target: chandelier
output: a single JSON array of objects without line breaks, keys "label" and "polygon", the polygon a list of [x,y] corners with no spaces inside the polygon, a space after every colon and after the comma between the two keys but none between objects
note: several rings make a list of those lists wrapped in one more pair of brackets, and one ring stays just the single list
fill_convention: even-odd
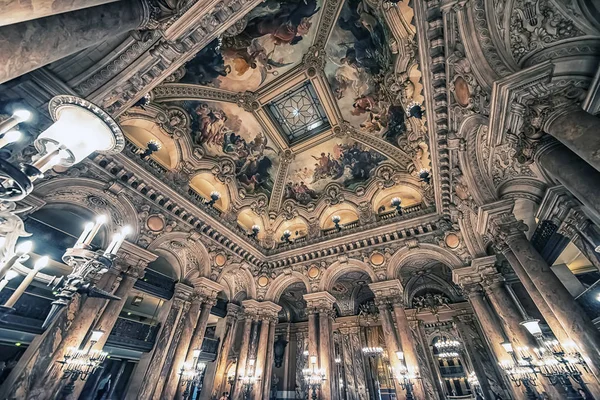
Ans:
[{"label": "chandelier", "polygon": [[377,356],[383,353],[384,351],[385,350],[381,347],[363,347],[362,350],[363,354],[367,356]]},{"label": "chandelier", "polygon": [[434,344],[434,346],[438,351],[437,357],[441,359],[454,358],[459,357],[459,352],[461,348],[461,344],[459,341],[455,340],[448,339],[447,337],[443,337]]},{"label": "chandelier", "polygon": [[310,367],[302,369],[302,374],[306,383],[309,387],[312,393],[311,398],[313,400],[317,400],[317,392],[326,379],[325,370],[317,367],[317,356],[310,356]]},{"label": "chandelier", "polygon": [[102,364],[106,359],[109,354],[101,350],[92,350],[93,346],[100,340],[104,333],[102,330],[92,331],[90,342],[88,349],[83,349],[72,347],[68,348],[62,361],[57,362],[62,365],[63,379],[69,379],[69,383],[63,389],[65,394],[71,393],[75,387],[75,383],[78,379],[83,381],[96,372],[100,368]]},{"label": "chandelier", "polygon": [[204,374],[206,367],[206,363],[200,362],[199,361],[201,350],[193,350],[193,361],[184,363],[180,371],[180,380],[182,385],[185,386],[185,390],[182,396],[187,397],[195,392],[200,392],[202,388]]}]

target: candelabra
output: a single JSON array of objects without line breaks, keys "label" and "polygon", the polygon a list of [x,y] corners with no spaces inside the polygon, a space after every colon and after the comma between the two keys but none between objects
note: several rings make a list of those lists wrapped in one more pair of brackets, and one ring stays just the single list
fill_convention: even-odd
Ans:
[{"label": "candelabra", "polygon": [[98,350],[92,350],[93,347],[100,339],[105,332],[99,331],[92,331],[89,347],[85,349],[71,347],[65,352],[63,360],[57,362],[62,365],[63,379],[67,379],[70,381],[64,387],[62,392],[65,397],[72,393],[75,387],[75,384],[78,379],[84,381],[98,370],[107,357],[108,353]]},{"label": "candelabra", "polygon": [[258,234],[260,231],[260,226],[257,225],[253,225],[249,234],[248,232],[248,237],[256,239]]},{"label": "candelabra", "polygon": [[324,370],[317,367],[317,356],[310,356],[310,367],[302,370],[302,374],[308,386],[311,393],[311,400],[318,400],[318,392],[326,379]]},{"label": "candelabra", "polygon": [[209,200],[204,203],[208,206],[213,207],[216,202],[220,199],[221,195],[219,192],[215,191],[212,191],[210,195],[210,200]]},{"label": "candelabra", "polygon": [[414,400],[413,389],[414,383],[413,385],[412,379],[417,377],[410,375],[407,366],[406,368],[404,357],[404,353],[401,351],[397,351],[396,354],[400,364],[397,371],[396,378],[398,381],[400,386],[406,393],[406,400]]},{"label": "candelabra", "polygon": [[99,216],[94,223],[88,223],[74,246],[67,249],[62,258],[64,263],[73,268],[72,272],[67,276],[64,282],[59,282],[57,286],[62,285],[47,317],[43,324],[43,328],[48,327],[55,319],[61,310],[67,306],[76,293],[85,293],[90,297],[95,297],[113,300],[121,299],[94,286],[94,282],[103,274],[110,269],[118,251],[129,232],[130,227],[124,227],[122,231],[114,236],[112,241],[105,251],[99,250],[94,250],[91,244],[93,240],[106,220],[105,216]]},{"label": "candelabra", "polygon": [[527,399],[534,400],[538,398],[537,390],[535,390],[537,375],[539,371],[537,365],[532,362],[533,358],[529,353],[527,348],[524,347],[517,349],[519,352],[518,356],[510,342],[501,343],[507,353],[511,356],[512,361],[508,360],[501,361],[499,364],[510,380],[514,383],[516,387],[525,387]]},{"label": "candelabra", "polygon": [[186,387],[183,396],[185,398],[193,398],[194,393],[199,393],[202,389],[204,374],[206,367],[206,363],[199,362],[200,350],[193,350],[193,362],[184,363],[181,369],[180,374],[180,378],[181,384]]},{"label": "candelabra", "polygon": [[394,207],[395,207],[396,211],[400,216],[403,215],[403,212],[401,204],[401,199],[397,197],[393,197],[391,201],[391,206]]},{"label": "candelabra", "polygon": [[285,230],[282,235],[281,239],[283,242],[287,244],[291,244],[292,242],[290,239],[292,234],[291,233],[289,230]]},{"label": "candelabra", "polygon": [[242,386],[242,391],[244,398],[244,400],[248,400],[250,398],[250,394],[255,384],[259,382],[260,377],[254,375],[254,371],[255,359],[248,359],[248,375],[243,375],[238,378],[239,382]]},{"label": "candelabra", "polygon": [[545,338],[539,324],[539,320],[533,319],[529,319],[521,323],[536,340],[539,344],[539,348],[534,348],[533,351],[538,360],[537,365],[539,373],[543,376],[547,378],[552,385],[559,385],[563,387],[568,399],[582,399],[581,395],[575,390],[571,381],[572,380],[581,386],[581,389],[586,393],[587,397],[592,398],[582,378],[581,367],[586,371],[588,370],[581,354],[577,351],[574,343],[569,343],[565,344],[566,350],[556,339],[549,339]]},{"label": "candelabra", "polygon": [[334,224],[335,229],[339,232],[342,230],[342,226],[340,225],[341,219],[341,217],[337,215],[335,215],[332,217],[332,221]]}]

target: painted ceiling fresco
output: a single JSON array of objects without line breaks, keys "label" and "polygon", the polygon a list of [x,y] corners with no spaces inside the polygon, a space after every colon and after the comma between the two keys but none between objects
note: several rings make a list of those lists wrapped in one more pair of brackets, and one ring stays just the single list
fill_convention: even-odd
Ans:
[{"label": "painted ceiling fresco", "polygon": [[304,54],[312,43],[318,23],[321,8],[318,0],[266,0],[250,12],[241,22],[246,25],[237,35],[231,36],[224,35],[220,40],[216,40],[200,52],[185,66],[186,72],[180,82],[207,85],[235,92],[253,91],[291,69],[300,62]]},{"label": "painted ceiling fresco", "polygon": [[[320,219],[323,215],[306,215],[323,209],[322,199],[332,183],[340,186],[354,211],[358,202],[385,202],[384,206],[374,206],[377,214],[391,211],[390,198],[404,196],[405,204],[430,206],[433,202],[433,189],[426,191],[426,187],[394,185],[384,196],[373,182],[379,167],[384,164],[390,168],[383,174],[395,174],[395,182],[411,173],[415,179],[420,171],[432,168],[421,106],[423,101],[418,64],[412,59],[406,71],[396,71],[401,89],[388,87],[385,77],[393,76],[398,54],[392,52],[392,44],[399,42],[384,21],[385,6],[375,10],[366,0],[345,0],[342,4],[328,0],[265,0],[221,36],[203,49],[167,81],[174,85],[185,84],[180,91],[165,89],[162,102],[168,107],[179,106],[188,113],[189,124],[185,127],[194,146],[203,147],[203,159],[218,162],[227,157],[234,160],[236,181],[228,184],[229,193],[242,194],[231,199],[232,211],[248,207],[253,196],[261,200],[253,204],[253,213],[237,219],[246,232],[255,224],[261,228],[259,240],[278,242],[285,229],[292,231],[293,239],[307,235],[309,218]],[[411,12],[405,19],[405,26],[411,22],[412,11],[406,2],[401,8]],[[415,113],[407,104],[420,104]],[[373,198],[360,198],[368,192]]]},{"label": "painted ceiling fresco", "polygon": [[292,199],[301,204],[305,205],[317,199],[328,184],[335,182],[343,185],[346,189],[353,190],[359,185],[365,183],[372,175],[376,167],[387,158],[381,154],[359,143],[348,139],[333,139],[314,147],[309,150],[299,154],[290,165],[284,191],[285,199]]},{"label": "painted ceiling fresco", "polygon": [[239,187],[243,188],[249,194],[263,193],[270,195],[274,182],[273,177],[276,172],[278,163],[277,150],[270,142],[255,117],[234,104],[218,102],[202,101],[186,101],[181,104],[191,118],[190,124],[192,139],[195,144],[203,147],[208,155],[214,157],[229,156],[234,160],[236,168],[235,172]]},{"label": "painted ceiling fresco", "polygon": [[347,0],[344,4],[326,47],[327,58],[325,72],[343,117],[356,128],[369,133],[383,137],[395,144],[398,136],[405,132],[405,113],[401,106],[393,105],[384,85],[385,74],[391,70],[393,59],[388,44],[388,34],[375,12],[364,0]]}]

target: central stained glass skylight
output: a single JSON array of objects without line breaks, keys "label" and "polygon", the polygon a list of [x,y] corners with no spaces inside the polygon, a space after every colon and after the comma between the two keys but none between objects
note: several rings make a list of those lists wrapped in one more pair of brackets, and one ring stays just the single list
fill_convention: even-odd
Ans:
[{"label": "central stained glass skylight", "polygon": [[330,124],[322,105],[318,97],[314,88],[310,82],[306,82],[301,85],[282,94],[269,103],[266,107],[270,116],[273,120],[280,131],[286,138],[289,145],[294,144],[319,134],[330,128]]}]

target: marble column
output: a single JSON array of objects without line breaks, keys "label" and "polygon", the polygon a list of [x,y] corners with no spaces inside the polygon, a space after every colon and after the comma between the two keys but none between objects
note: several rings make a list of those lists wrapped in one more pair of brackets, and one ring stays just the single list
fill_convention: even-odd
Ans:
[{"label": "marble column", "polygon": [[[397,279],[369,284],[369,286],[373,291],[376,297],[388,299],[389,303],[393,305],[393,311],[396,319],[399,349],[403,350],[404,356],[404,363],[408,371],[412,375],[417,376],[421,375],[416,347],[403,305],[403,288],[401,282]],[[414,381],[414,393],[416,398],[425,398],[425,391],[421,379]],[[400,363],[395,356],[390,356],[390,360],[394,360],[396,363]],[[399,396],[405,392],[397,389]],[[382,326],[384,329],[384,336],[386,328],[383,325],[382,319]]]},{"label": "marble column", "polygon": [[269,328],[267,344],[267,349],[264,372],[262,397],[260,397],[264,400],[268,400],[270,396],[272,375],[274,359],[274,352],[275,332],[276,326],[278,322],[278,316],[276,315],[271,317],[269,321]]},{"label": "marble column", "polygon": [[[333,314],[333,306],[335,299],[329,292],[317,292],[304,295],[304,298],[307,302],[307,307],[314,309],[318,312],[318,339],[319,337],[318,350],[319,368],[323,369],[325,374],[325,382],[321,387],[321,398],[324,400],[336,400],[335,395],[337,392],[334,386],[337,383],[332,379],[333,375],[333,338],[331,325]],[[311,339],[309,332],[309,341]]]},{"label": "marble column", "polygon": [[600,171],[600,143],[600,119],[577,106],[571,107],[563,107],[562,111],[554,114],[544,123],[543,130],[555,138],[586,162],[597,170]]},{"label": "marble column", "polygon": [[141,0],[123,0],[114,3],[110,3],[38,19],[0,27],[0,84],[5,82],[79,51],[99,43],[109,38],[142,26],[148,19],[148,8],[143,6]]},{"label": "marble column", "polygon": [[[113,294],[121,299],[119,300],[113,300],[108,302],[102,314],[96,323],[90,331],[95,330],[99,330],[105,333],[96,344],[94,349],[102,349],[108,339],[113,328],[116,323],[120,313],[127,300],[129,294],[137,280],[143,276],[145,265],[141,265],[133,267],[125,267],[127,271],[122,274],[122,278],[117,289]],[[64,399],[74,400],[78,399],[85,385],[85,381],[78,381],[75,385],[73,392]]]},{"label": "marble column", "polygon": [[254,314],[252,309],[248,309],[244,308],[244,316],[245,320],[242,332],[242,338],[237,365],[236,381],[232,395],[232,400],[238,400],[242,399],[242,387],[237,380],[238,379],[246,374],[246,368],[251,337]]},{"label": "marble column", "polygon": [[[68,306],[61,313],[56,320],[45,332],[34,339],[2,385],[0,392],[0,398],[13,400],[26,398],[40,400],[49,398],[61,384],[60,379],[62,372],[58,361],[62,360],[67,348],[80,346],[93,323],[106,304],[107,300],[76,295]],[[120,279],[116,270],[110,270],[101,277],[97,287],[107,291],[112,292]]]},{"label": "marble column", "polygon": [[497,235],[510,248],[517,259],[524,268],[527,274],[564,329],[577,346],[590,369],[597,379],[600,378],[600,333],[592,322],[583,311],[559,279],[550,268],[548,264],[535,249],[522,232],[522,225],[511,213],[513,205],[509,202],[498,202],[480,209],[480,216],[489,222],[492,233]]},{"label": "marble column", "polygon": [[555,178],[595,215],[600,221],[600,203],[596,200],[600,198],[600,172],[591,166],[576,154],[563,145],[555,141],[544,144],[536,153],[535,158],[536,163],[542,167]]},{"label": "marble column", "polygon": [[225,375],[230,352],[232,347],[233,340],[235,336],[237,326],[238,318],[240,314],[240,307],[232,303],[227,303],[227,314],[225,323],[226,325],[220,344],[220,350],[218,354],[217,367],[212,392],[212,397],[219,398],[224,391],[227,380]]},{"label": "marble column", "polygon": [[[196,292],[192,296],[189,310],[182,320],[181,332],[177,342],[172,344],[175,349],[168,370],[165,374],[160,374],[166,378],[160,399],[174,399],[179,385],[180,372],[186,360],[186,356],[188,352],[194,331],[194,327],[197,323],[199,318],[200,309],[204,300],[202,296]],[[163,369],[169,364],[164,364]]]},{"label": "marble column", "polygon": [[379,297],[376,294],[375,303],[379,311],[379,316],[383,332],[384,340],[386,345],[388,357],[392,370],[393,382],[397,399],[404,399],[405,395],[404,390],[400,387],[398,379],[396,378],[401,366],[401,360],[398,359],[396,352],[400,350],[397,339],[391,315],[390,306],[390,299]]},{"label": "marble column", "polygon": [[158,315],[157,320],[160,326],[156,341],[152,351],[143,355],[137,365],[132,374],[128,388],[125,396],[125,400],[135,400],[143,398],[151,398],[156,385],[156,380],[160,371],[165,355],[170,344],[175,326],[181,315],[189,305],[187,291],[190,290],[188,286],[178,283],[176,286],[176,291],[170,303],[165,303]]},{"label": "marble column", "polygon": [[113,2],[119,0],[40,0],[18,1],[7,1],[0,2],[0,26],[13,24],[24,21],[31,20],[91,7]]},{"label": "marble column", "polygon": [[[258,302],[258,308],[260,311],[261,324],[257,350],[255,354],[256,358],[254,376],[261,378],[253,388],[253,399],[257,400],[262,399],[264,385],[270,385],[270,376],[266,375],[269,370],[267,363],[268,349],[273,347],[273,343],[269,341],[274,338],[274,327],[272,332],[270,328],[271,321],[276,319],[279,311],[281,310],[281,306],[269,301]],[[273,338],[269,335],[273,333]]]},{"label": "marble column", "polygon": [[308,357],[313,356],[318,356],[318,327],[317,323],[318,315],[317,311],[313,308],[307,308],[308,324]]}]

